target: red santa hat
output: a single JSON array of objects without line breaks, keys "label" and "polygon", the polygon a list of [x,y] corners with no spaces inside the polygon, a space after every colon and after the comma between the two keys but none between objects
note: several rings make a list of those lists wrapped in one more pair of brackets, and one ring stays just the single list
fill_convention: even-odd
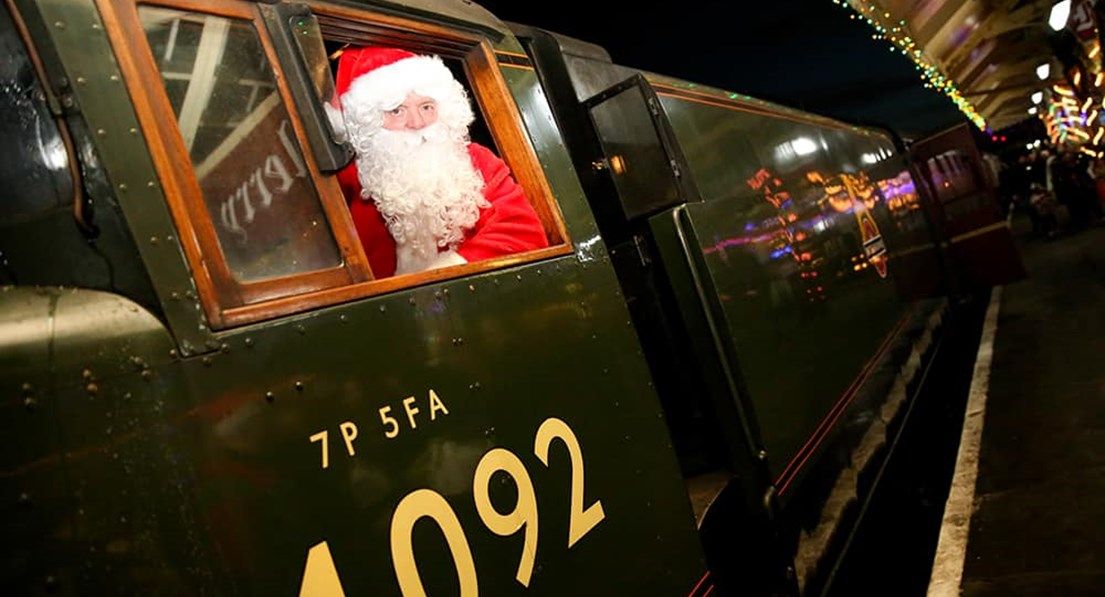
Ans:
[{"label": "red santa hat", "polygon": [[352,46],[345,49],[340,58],[336,78],[336,90],[347,120],[374,129],[382,122],[382,113],[400,105],[411,92],[437,100],[439,120],[449,126],[467,128],[474,118],[465,90],[438,56],[417,55],[406,50],[389,47],[365,46]]}]

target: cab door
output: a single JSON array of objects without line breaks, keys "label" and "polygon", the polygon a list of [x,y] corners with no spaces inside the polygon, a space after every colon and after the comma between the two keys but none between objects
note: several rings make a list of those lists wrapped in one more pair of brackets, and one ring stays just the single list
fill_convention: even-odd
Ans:
[{"label": "cab door", "polygon": [[1002,214],[996,187],[984,170],[986,166],[967,124],[962,124],[917,142],[912,147],[910,153],[928,195],[929,212],[939,237],[948,255],[948,274],[952,292],[1005,284],[1025,278],[1025,270],[1008,224]]}]

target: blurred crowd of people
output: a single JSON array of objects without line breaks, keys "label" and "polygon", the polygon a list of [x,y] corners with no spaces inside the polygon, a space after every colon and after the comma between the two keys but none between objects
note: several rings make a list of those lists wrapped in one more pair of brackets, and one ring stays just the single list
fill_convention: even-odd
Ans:
[{"label": "blurred crowd of people", "polygon": [[1053,239],[1059,235],[1061,220],[1072,230],[1079,230],[1101,222],[1105,217],[1102,206],[1105,201],[1105,159],[1095,159],[1073,148],[1049,148],[1045,147],[1020,156],[1015,164],[1005,169],[1002,182],[1004,193],[1016,209],[1026,212],[1032,221],[1034,233],[1044,238]]}]

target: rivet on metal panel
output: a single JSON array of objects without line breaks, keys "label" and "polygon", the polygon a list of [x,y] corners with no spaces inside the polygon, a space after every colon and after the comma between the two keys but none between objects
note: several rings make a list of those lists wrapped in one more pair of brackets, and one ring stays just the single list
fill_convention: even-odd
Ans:
[{"label": "rivet on metal panel", "polygon": [[450,291],[449,290],[447,287],[446,289],[442,289],[444,290],[442,291],[445,296],[448,296]]},{"label": "rivet on metal panel", "polygon": [[379,311],[382,313],[386,312],[386,305],[380,305],[379,307]]},{"label": "rivet on metal panel", "polygon": [[441,291],[435,291],[434,294],[435,299],[440,299],[442,296]]},{"label": "rivet on metal panel", "polygon": [[100,28],[100,24],[97,22],[93,22],[91,26],[93,30],[99,30]]},{"label": "rivet on metal panel", "polygon": [[24,382],[21,387],[21,390],[24,396],[28,396],[33,394],[33,385],[28,382]]},{"label": "rivet on metal panel", "polygon": [[343,314],[339,316],[339,320],[344,323],[349,321],[348,316],[344,314]]},{"label": "rivet on metal panel", "polygon": [[475,290],[475,286],[471,284],[468,287],[469,291],[474,292]]},{"label": "rivet on metal panel", "polygon": [[179,301],[181,297],[179,293],[175,291],[172,291],[170,295],[171,300],[175,301]]},{"label": "rivet on metal panel", "polygon": [[246,339],[245,337],[244,343],[246,347],[251,347],[254,345],[254,341],[251,337],[247,337]]},{"label": "rivet on metal panel", "polygon": [[34,412],[37,407],[37,400],[30,396],[25,397],[23,402],[25,409],[29,412]]},{"label": "rivet on metal panel", "polygon": [[21,492],[18,498],[18,504],[23,507],[29,507],[31,504],[31,499],[29,494],[25,492]]},{"label": "rivet on metal panel", "polygon": [[97,395],[98,391],[98,385],[94,383],[88,383],[85,388],[87,393],[91,396]]},{"label": "rivet on metal panel", "polygon": [[153,374],[151,370],[149,369],[145,369],[141,372],[140,376],[144,381],[148,381],[152,379]]},{"label": "rivet on metal panel", "polygon": [[537,269],[536,272],[537,275],[542,275],[542,271],[541,269]]},{"label": "rivet on metal panel", "polygon": [[154,188],[156,187],[156,183],[153,181],[148,181],[147,183],[147,187],[150,188]]},{"label": "rivet on metal panel", "polygon": [[93,377],[93,373],[90,368],[86,368],[82,370],[82,378],[87,381],[92,379]]},{"label": "rivet on metal panel", "polygon": [[206,347],[210,350],[216,350],[220,348],[220,343],[213,339],[209,339],[205,341]]},{"label": "rivet on metal panel", "polygon": [[520,274],[519,273],[516,277],[518,281],[522,280],[522,275]]},{"label": "rivet on metal panel", "polygon": [[52,575],[48,575],[44,581],[45,589],[49,592],[55,592],[58,587],[58,582],[56,577]]},{"label": "rivet on metal panel", "polygon": [[229,344],[224,342],[220,347],[221,352],[225,354],[230,352],[230,346]]},{"label": "rivet on metal panel", "polygon": [[54,24],[55,27],[59,29],[64,29],[66,28],[66,24],[62,21],[56,21]]},{"label": "rivet on metal panel", "polygon": [[118,75],[113,74],[108,78],[113,82],[118,82],[120,79]]},{"label": "rivet on metal panel", "polygon": [[202,358],[202,364],[205,366],[209,367],[212,365],[213,361],[211,357],[210,356],[206,356]]},{"label": "rivet on metal panel", "polygon": [[101,128],[102,129],[97,129],[97,133],[100,137],[104,137],[108,134],[106,130]]},{"label": "rivet on metal panel", "polygon": [[76,81],[78,85],[83,85],[87,84],[87,80],[83,77],[77,77]]},{"label": "rivet on metal panel", "polygon": [[409,304],[413,306],[416,305],[416,301],[414,297],[413,296],[409,298]]},{"label": "rivet on metal panel", "polygon": [[295,390],[300,392],[304,391],[305,388],[304,384],[300,381],[295,381],[294,386]]},{"label": "rivet on metal panel", "polygon": [[174,236],[172,235],[168,235],[164,238],[168,242],[173,242],[174,240]]},{"label": "rivet on metal panel", "polygon": [[138,131],[137,130],[136,128],[132,127],[131,127],[128,132],[133,135],[136,135]]},{"label": "rivet on metal panel", "polygon": [[271,391],[267,391],[265,395],[265,399],[270,403],[274,402],[275,400],[275,394]]},{"label": "rivet on metal panel", "polygon": [[306,327],[301,324],[297,324],[295,329],[299,334],[304,335],[306,334]]},{"label": "rivet on metal panel", "polygon": [[757,454],[757,458],[762,461],[767,459],[767,454],[765,450],[760,450]]},{"label": "rivet on metal panel", "polygon": [[170,358],[176,359],[178,356],[178,351],[175,349],[170,349],[169,354]]},{"label": "rivet on metal panel", "polygon": [[155,245],[159,242],[159,240],[156,236],[152,236],[149,240],[150,244]]}]

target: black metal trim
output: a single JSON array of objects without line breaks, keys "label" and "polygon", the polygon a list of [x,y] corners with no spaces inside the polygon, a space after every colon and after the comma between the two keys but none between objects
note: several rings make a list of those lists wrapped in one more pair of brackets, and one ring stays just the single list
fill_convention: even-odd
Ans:
[{"label": "black metal trim", "polygon": [[289,24],[292,18],[315,18],[307,4],[281,3],[276,5],[262,4],[258,5],[290,91],[298,111],[319,170],[324,173],[336,172],[348,164],[354,157],[353,147],[348,143],[335,142],[330,122],[322,102],[314,90],[304,58],[297,45]]},{"label": "black metal trim", "polygon": [[[594,107],[628,90],[636,88],[643,97],[651,120],[670,167],[678,194],[683,203],[692,203],[701,202],[701,195],[693,178],[682,150],[660,101],[648,80],[642,74],[638,73],[581,102],[586,109],[595,130],[601,131],[590,114]],[[672,207],[667,205],[664,209]]]}]

